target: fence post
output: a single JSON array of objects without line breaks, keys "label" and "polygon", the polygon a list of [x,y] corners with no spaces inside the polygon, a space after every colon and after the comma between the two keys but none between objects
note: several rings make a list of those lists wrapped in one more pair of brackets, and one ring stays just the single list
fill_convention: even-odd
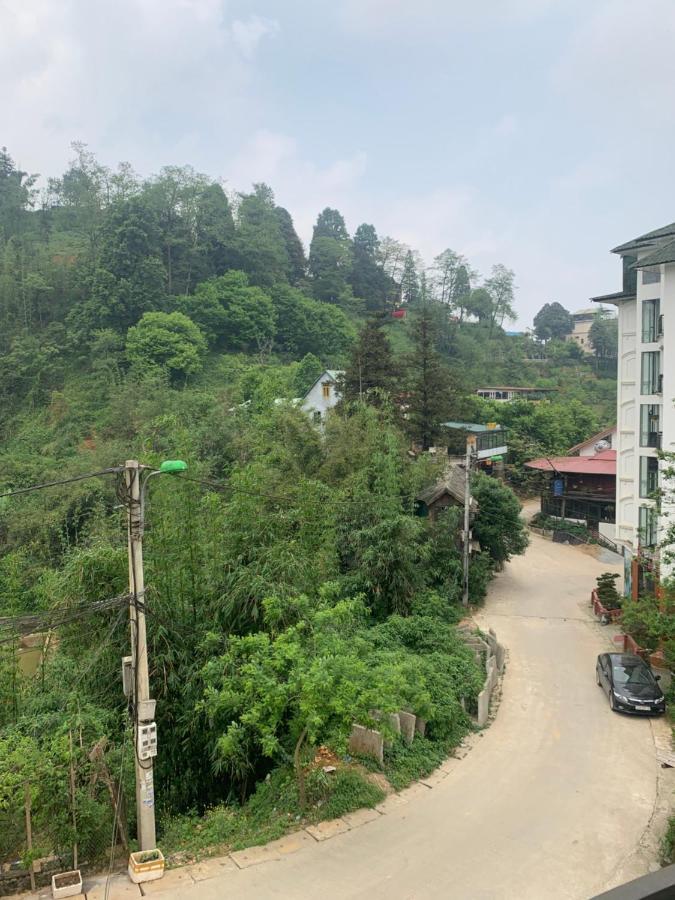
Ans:
[{"label": "fence post", "polygon": [[31,804],[30,785],[27,780],[24,784],[25,810],[26,838],[28,851],[30,855],[30,861],[29,870],[31,886],[31,890],[35,891],[36,887],[32,854],[32,833],[31,810]]}]

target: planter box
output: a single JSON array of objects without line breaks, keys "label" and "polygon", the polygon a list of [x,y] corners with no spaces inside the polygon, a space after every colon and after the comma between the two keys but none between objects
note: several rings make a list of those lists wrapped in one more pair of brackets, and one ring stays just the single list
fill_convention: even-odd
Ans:
[{"label": "planter box", "polygon": [[128,873],[132,882],[139,883],[160,879],[164,875],[165,860],[160,850],[157,849],[152,851],[138,851],[130,854],[128,866]]},{"label": "planter box", "polygon": [[80,895],[82,892],[82,879],[80,869],[57,874],[52,876],[52,895],[54,899],[71,897]]}]

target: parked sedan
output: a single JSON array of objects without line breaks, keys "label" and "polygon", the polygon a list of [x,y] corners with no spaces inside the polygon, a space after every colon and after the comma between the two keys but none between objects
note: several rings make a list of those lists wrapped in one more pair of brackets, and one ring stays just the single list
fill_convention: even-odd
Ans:
[{"label": "parked sedan", "polygon": [[654,676],[649,666],[639,657],[632,654],[606,653],[598,656],[596,668],[596,681],[608,695],[611,710],[641,714],[664,714],[666,706],[664,694],[658,683],[659,676]]}]

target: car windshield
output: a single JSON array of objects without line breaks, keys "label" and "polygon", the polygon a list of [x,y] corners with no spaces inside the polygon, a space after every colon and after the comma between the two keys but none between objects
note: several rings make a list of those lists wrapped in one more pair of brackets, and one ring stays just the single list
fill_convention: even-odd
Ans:
[{"label": "car windshield", "polygon": [[632,664],[613,664],[613,679],[615,684],[628,685],[655,685],[654,677],[646,665],[638,663]]}]

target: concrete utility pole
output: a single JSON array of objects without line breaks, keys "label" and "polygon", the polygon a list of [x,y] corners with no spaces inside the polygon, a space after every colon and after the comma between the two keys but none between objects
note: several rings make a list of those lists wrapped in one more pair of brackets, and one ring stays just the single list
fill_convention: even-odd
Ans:
[{"label": "concrete utility pole", "polygon": [[466,443],[465,466],[464,503],[463,553],[463,593],[462,600],[463,606],[468,607],[469,599],[469,572],[470,550],[470,508],[471,502],[470,479],[472,455],[475,450],[476,443],[476,439],[475,435],[469,434]]},{"label": "concrete utility pole", "polygon": [[155,807],[153,773],[153,758],[141,751],[142,740],[138,738],[150,727],[154,730],[154,703],[150,702],[150,696],[145,611],[136,604],[139,599],[142,607],[145,601],[142,544],[144,517],[142,498],[141,473],[143,467],[135,460],[127,460],[125,464],[125,477],[128,494],[128,538],[131,642],[132,654],[132,687],[134,726],[134,749],[136,780],[137,830],[139,847],[142,851],[156,849]]}]

